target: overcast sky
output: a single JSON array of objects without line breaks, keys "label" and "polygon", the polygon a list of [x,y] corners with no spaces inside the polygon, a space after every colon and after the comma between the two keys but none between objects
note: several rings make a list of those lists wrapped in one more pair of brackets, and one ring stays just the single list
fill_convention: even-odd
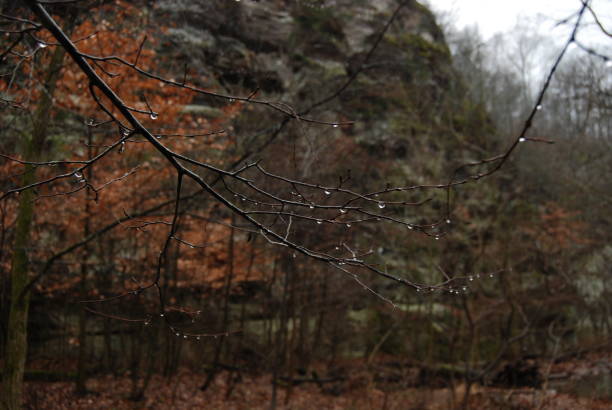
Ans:
[{"label": "overcast sky", "polygon": [[[580,8],[581,0],[426,0],[433,6],[434,10],[445,14],[444,20],[450,19],[459,27],[477,24],[482,35],[486,40],[499,31],[507,31],[515,25],[518,19],[531,19],[539,21],[540,32],[556,37],[562,37],[566,31],[562,28],[553,28],[554,24],[560,20],[569,16]],[[612,31],[612,0],[592,0],[591,4],[593,9],[597,12],[599,18],[610,31]],[[612,45],[612,40],[592,27],[580,34],[578,40],[588,43],[596,42],[600,44]],[[593,21],[589,14],[587,22]]]}]

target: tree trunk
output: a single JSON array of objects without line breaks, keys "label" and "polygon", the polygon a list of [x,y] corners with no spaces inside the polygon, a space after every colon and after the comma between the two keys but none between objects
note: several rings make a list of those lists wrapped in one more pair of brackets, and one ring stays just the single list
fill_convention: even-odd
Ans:
[{"label": "tree trunk", "polygon": [[[76,385],[75,387],[77,394],[83,395],[87,393],[86,383],[87,379],[87,314],[85,309],[81,308],[79,312],[79,344]],[[87,280],[88,270],[89,244],[83,246],[82,254],[80,280],[80,293],[83,300],[87,299]],[[83,229],[83,237],[89,237],[91,229],[90,227],[91,211],[90,202],[88,196],[88,190],[85,191],[86,198],[84,208],[85,217]],[[91,130],[88,130],[88,157],[90,158],[94,155]],[[86,176],[89,181],[93,181],[93,172],[91,168],[87,168]]]},{"label": "tree trunk", "polygon": [[[230,305],[229,303],[234,272],[235,260],[234,262],[235,236],[235,230],[233,227],[236,223],[235,215],[232,214],[230,237],[229,236],[228,249],[228,253],[227,272],[225,277],[224,292],[224,300],[222,328],[224,331],[228,329],[230,316]],[[205,391],[215,379],[219,369],[219,364],[222,358],[222,351],[224,346],[228,343],[227,339],[224,337],[216,342],[212,368],[209,372],[205,381],[200,390]]]},{"label": "tree trunk", "polygon": [[[13,254],[11,272],[11,300],[7,332],[8,336],[6,351],[6,359],[3,378],[3,407],[7,409],[17,409],[21,408],[23,390],[23,379],[27,350],[27,325],[30,295],[25,289],[29,281],[29,263],[28,250],[31,244],[31,228],[34,214],[35,194],[33,189],[23,191],[20,195],[13,248]],[[46,90],[41,93],[40,101],[33,117],[33,130],[30,138],[24,138],[22,149],[24,159],[29,161],[38,162],[42,160],[55,87],[62,64],[64,49],[58,46],[54,52],[47,74],[45,85]],[[26,186],[36,181],[36,167],[27,164],[25,171],[22,177],[21,186]]]}]

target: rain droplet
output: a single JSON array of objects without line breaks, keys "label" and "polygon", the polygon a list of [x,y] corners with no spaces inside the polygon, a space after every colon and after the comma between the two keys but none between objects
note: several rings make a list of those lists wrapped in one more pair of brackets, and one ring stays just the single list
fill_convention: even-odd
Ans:
[{"label": "rain droplet", "polygon": [[349,223],[347,223],[346,226],[347,228],[351,228],[352,225]]},{"label": "rain droplet", "polygon": [[536,107],[536,110],[540,111],[542,109],[542,105],[540,104],[539,103]]},{"label": "rain droplet", "polygon": [[340,208],[340,213],[342,214],[346,214],[347,212],[347,210],[342,208],[341,210]]},{"label": "rain droplet", "polygon": [[93,126],[95,122],[93,118],[91,118],[86,121],[86,125],[91,126]]},{"label": "rain droplet", "polygon": [[519,142],[525,142],[526,140],[526,138],[525,137],[521,137],[520,139],[519,137]]},{"label": "rain droplet", "polygon": [[180,333],[179,334],[178,332],[174,334],[178,337],[180,337]]},{"label": "rain droplet", "polygon": [[41,42],[37,42],[39,43],[37,44],[38,48],[46,48],[47,46],[47,44]]},{"label": "rain droplet", "polygon": [[156,120],[158,118],[158,114],[154,112],[151,112],[150,117],[152,120]]},{"label": "rain droplet", "polygon": [[297,257],[297,253],[294,252],[292,255],[293,258],[296,258]]},{"label": "rain droplet", "polygon": [[491,273],[490,275],[489,273],[489,278],[493,278],[494,276],[495,275]]},{"label": "rain droplet", "polygon": [[450,219],[446,219],[446,223],[449,224],[451,224],[451,220]]},{"label": "rain droplet", "polygon": [[407,227],[409,230],[413,230],[414,229],[413,226],[409,225],[407,225]]},{"label": "rain droplet", "polygon": [[469,279],[469,281],[474,281],[474,277],[472,276],[470,276]]},{"label": "rain droplet", "polygon": [[340,250],[340,247],[339,246],[335,246],[335,250]]},{"label": "rain droplet", "polygon": [[313,209],[316,207],[312,204],[310,204],[309,207],[309,209]]},{"label": "rain droplet", "polygon": [[185,338],[183,339],[187,339],[187,335],[182,336]]},{"label": "rain droplet", "polygon": [[128,129],[122,129],[122,135],[126,137],[129,136],[130,132],[130,130]]},{"label": "rain droplet", "polygon": [[607,59],[605,63],[605,67],[610,68],[612,67],[612,61],[611,59]]},{"label": "rain droplet", "polygon": [[378,205],[379,208],[382,209],[386,207],[386,204],[383,202],[379,202]]},{"label": "rain droplet", "polygon": [[188,246],[193,249],[195,248],[195,246],[191,244]]},{"label": "rain droplet", "polygon": [[322,220],[318,220],[315,222],[319,225],[321,225],[323,223]]},{"label": "rain droplet", "polygon": [[435,240],[439,240],[441,238],[439,236],[435,236]]},{"label": "rain droplet", "polygon": [[78,172],[74,172],[74,177],[79,180],[83,178],[83,174],[77,171]]},{"label": "rain droplet", "polygon": [[197,335],[196,340],[200,340],[200,336],[198,336]]},{"label": "rain droplet", "polygon": [[416,291],[417,292],[421,292],[421,288],[418,288],[417,286]]},{"label": "rain droplet", "polygon": [[339,124],[333,124],[333,128],[338,128],[339,126]]},{"label": "rain droplet", "polygon": [[160,315],[160,317],[164,317],[164,313],[160,313],[159,317]]},{"label": "rain droplet", "polygon": [[[232,98],[230,98],[229,101],[229,103],[233,103],[235,100]],[[235,0],[238,1],[240,0]]]},{"label": "rain droplet", "polygon": [[146,326],[150,325],[151,321],[150,323],[150,320],[146,319],[148,320],[145,320],[144,325]]},{"label": "rain droplet", "polygon": [[324,191],[325,195],[331,195],[331,192],[327,190]]},{"label": "rain droplet", "polygon": [[118,152],[121,154],[122,153],[125,151],[125,141],[122,141]]},{"label": "rain droplet", "polygon": [[468,289],[467,286],[463,286],[462,289],[464,292],[467,292]]}]

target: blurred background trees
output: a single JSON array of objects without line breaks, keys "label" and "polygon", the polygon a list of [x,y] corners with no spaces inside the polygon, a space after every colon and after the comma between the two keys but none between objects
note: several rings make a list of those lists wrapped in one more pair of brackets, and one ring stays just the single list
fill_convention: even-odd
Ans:
[{"label": "blurred background trees", "polygon": [[[272,403],[281,387],[288,401],[297,385],[314,383],[327,395],[374,387],[382,390],[465,385],[464,396],[452,398],[467,405],[473,384],[540,387],[546,378],[546,364],[605,346],[610,340],[610,109],[610,68],[602,59],[574,48],[559,70],[528,136],[555,141],[555,145],[525,143],[498,174],[457,188],[386,192],[386,188],[448,183],[472,175],[474,169],[462,165],[503,152],[522,127],[539,86],[531,77],[542,41],[524,34],[485,42],[473,31],[443,33],[430,10],[410,0],[384,32],[396,4],[390,0],[371,5],[349,1],[296,3],[239,1],[129,3],[95,1],[89,14],[65,4],[50,9],[83,52],[94,55],[118,55],[159,76],[222,94],[226,99],[190,93],[111,62],[96,62],[96,68],[127,103],[143,111],[142,120],[170,149],[231,171],[250,161],[259,161],[268,172],[326,187],[342,187],[358,192],[378,192],[378,217],[339,215],[337,209],[316,208],[309,219],[292,220],[292,240],[340,258],[359,259],[420,285],[413,289],[366,272],[353,276],[272,243],[191,183],[185,183],[176,239],[169,244],[162,266],[163,318],[156,294],[139,291],[154,276],[172,217],[177,182],[172,170],[145,140],[134,137],[120,142],[125,130],[109,122],[88,93],[86,77],[43,30],[13,46],[22,23],[3,17],[1,85],[1,168],[2,364],[9,358],[8,313],[20,292],[9,274],[22,248],[31,285],[26,379],[72,380],[80,393],[87,393],[87,379],[106,374],[130,378],[130,398],[143,399],[154,375],[174,376],[185,368],[197,374],[202,391],[223,376],[228,398],[246,376],[269,374]],[[297,201],[309,200],[323,207],[343,202],[342,192],[317,189],[303,192],[275,179],[253,176],[266,190]],[[115,143],[117,148],[84,172],[10,196],[6,192],[34,181],[72,172],[79,162],[96,156]],[[210,174],[207,181],[232,194],[232,201],[250,211],[267,210],[252,193]],[[341,127],[296,121],[275,110],[230,96],[247,96],[288,105],[292,110]],[[19,246],[19,206],[33,206],[28,243]],[[27,18],[28,12],[8,2],[3,12]],[[45,118],[44,137],[36,137],[38,118]],[[32,167],[19,161],[61,161]],[[434,286],[448,277],[456,279],[449,287]],[[398,206],[403,200],[421,204],[413,207]],[[341,88],[356,71],[357,75],[346,89]],[[40,155],[26,150],[28,140]]]}]

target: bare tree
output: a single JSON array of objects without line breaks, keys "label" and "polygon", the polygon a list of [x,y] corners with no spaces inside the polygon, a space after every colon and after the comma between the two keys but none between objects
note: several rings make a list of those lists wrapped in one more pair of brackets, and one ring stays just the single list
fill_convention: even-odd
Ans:
[{"label": "bare tree", "polygon": [[[231,167],[223,168],[208,160],[174,150],[157,134],[144,124],[142,118],[157,119],[164,112],[157,112],[143,96],[145,108],[130,105],[110,84],[113,66],[127,67],[141,76],[194,95],[265,108],[281,116],[272,138],[282,129],[293,125],[347,129],[353,126],[353,122],[315,118],[311,113],[340,96],[351,87],[360,74],[374,64],[372,58],[390,26],[411,0],[400,3],[377,34],[373,44],[338,88],[299,111],[285,103],[257,98],[257,92],[242,96],[212,92],[189,81],[187,69],[180,80],[159,75],[139,64],[143,40],[133,61],[117,56],[86,54],[49,13],[46,2],[25,0],[26,5],[37,21],[22,17],[1,15],[10,27],[6,33],[18,33],[18,39],[2,52],[2,58],[14,54],[18,44],[26,39],[35,42],[34,52],[54,45],[58,61],[66,52],[84,75],[89,96],[94,99],[104,119],[88,123],[89,128],[103,124],[116,128],[119,137],[87,160],[66,160],[52,161],[42,157],[43,137],[33,140],[32,153],[26,150],[22,159],[2,154],[5,159],[26,166],[25,176],[19,186],[5,190],[0,200],[6,200],[17,195],[25,217],[21,225],[24,235],[15,235],[11,319],[9,327],[9,357],[16,362],[7,367],[5,389],[9,408],[18,407],[25,357],[28,296],[33,286],[49,272],[51,266],[66,255],[85,246],[126,220],[133,220],[142,215],[128,215],[94,232],[85,231],[85,236],[52,256],[34,276],[30,276],[25,253],[36,189],[67,180],[77,180],[78,188],[98,192],[88,180],[87,171],[116,152],[122,152],[127,144],[141,142],[150,145],[173,171],[175,183],[170,222],[154,222],[168,226],[152,279],[146,283],[137,282],[134,288],[110,299],[138,296],[150,290],[156,294],[158,303],[155,314],[172,333],[191,339],[227,334],[193,331],[169,319],[164,276],[171,268],[171,252],[179,247],[206,248],[207,244],[194,243],[182,237],[181,220],[188,198],[207,196],[221,209],[228,211],[244,224],[232,223],[234,227],[261,238],[271,245],[287,251],[289,258],[305,257],[336,270],[368,291],[393,305],[393,301],[370,284],[373,278],[382,278],[418,292],[446,292],[459,295],[470,285],[473,273],[440,271],[439,280],[424,281],[399,272],[393,272],[376,262],[374,250],[342,239],[347,229],[374,224],[388,224],[414,235],[439,240],[448,235],[453,216],[453,193],[456,188],[491,176],[504,166],[522,141],[542,141],[528,135],[556,70],[568,47],[573,41],[589,2],[584,2],[574,21],[574,30],[548,74],[518,133],[501,154],[463,164],[444,182],[379,187],[361,192],[350,186],[351,175],[341,175],[334,184],[309,180],[302,172],[291,172],[281,175],[270,171],[262,162],[242,157]],[[432,192],[444,197],[442,210],[433,217],[420,221],[403,217],[429,202]],[[302,232],[323,227],[332,240],[321,244],[308,242]],[[51,67],[46,92],[39,106],[48,108],[53,91],[57,70]],[[37,180],[34,168],[62,166],[64,171]],[[150,322],[151,315],[135,318],[112,316],[117,319],[140,323]],[[3,104],[19,108],[17,102],[3,96]],[[48,111],[42,110],[35,115],[43,122],[48,118]],[[48,31],[54,41],[42,41],[39,35]],[[168,204],[163,203],[142,213],[151,213]],[[232,235],[229,254],[234,254]],[[230,264],[227,281],[233,277]],[[23,61],[32,55],[22,55]]]}]

